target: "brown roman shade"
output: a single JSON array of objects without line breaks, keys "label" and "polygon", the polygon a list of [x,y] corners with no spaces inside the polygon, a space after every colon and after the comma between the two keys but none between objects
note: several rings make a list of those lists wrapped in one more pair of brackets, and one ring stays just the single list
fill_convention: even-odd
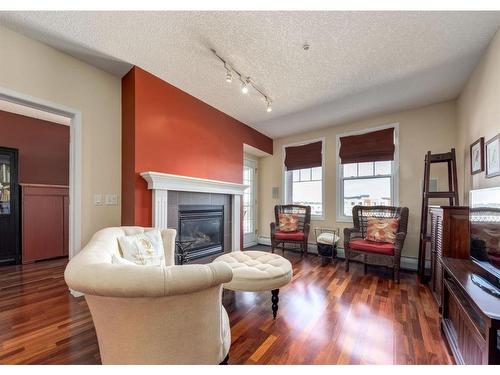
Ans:
[{"label": "brown roman shade", "polygon": [[341,160],[341,164],[356,163],[365,162],[394,160],[394,153],[395,149],[394,140],[394,128],[390,128],[363,134],[343,137],[340,138],[340,148],[339,155]]},{"label": "brown roman shade", "polygon": [[287,171],[307,168],[320,167],[322,164],[322,140],[317,142],[311,143],[299,146],[287,147],[285,149],[285,166]]}]

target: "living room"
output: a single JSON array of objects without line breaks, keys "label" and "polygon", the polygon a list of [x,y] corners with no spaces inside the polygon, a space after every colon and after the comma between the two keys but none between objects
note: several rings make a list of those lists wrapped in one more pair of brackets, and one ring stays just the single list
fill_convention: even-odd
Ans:
[{"label": "living room", "polygon": [[[500,364],[500,214],[500,134],[498,97],[500,90],[500,10],[464,10],[444,3],[441,10],[385,11],[318,10],[299,3],[296,10],[218,10],[197,4],[191,10],[145,9],[137,11],[67,10],[56,4],[44,11],[2,9],[0,18],[0,130],[12,126],[14,115],[26,122],[64,117],[65,147],[64,181],[26,187],[18,177],[26,172],[23,147],[0,139],[0,272],[0,364],[132,364],[139,365],[362,364],[407,365]],[[47,211],[25,227],[29,204],[27,195],[32,187],[43,211],[60,204],[57,232],[49,231],[56,215]],[[32,131],[21,139],[50,148],[38,159],[50,163],[48,151],[60,150]],[[65,200],[48,188],[65,190]],[[65,248],[54,256],[54,243]]]}]

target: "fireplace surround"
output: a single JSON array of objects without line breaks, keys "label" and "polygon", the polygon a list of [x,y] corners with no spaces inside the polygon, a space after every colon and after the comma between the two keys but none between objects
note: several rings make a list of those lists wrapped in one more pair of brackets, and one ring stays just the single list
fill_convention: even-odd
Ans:
[{"label": "fireplace surround", "polygon": [[[140,174],[148,182],[148,189],[152,190],[152,222],[153,226],[160,229],[176,227],[176,222],[169,212],[169,206],[173,205],[178,192],[203,193],[209,194],[215,197],[225,196],[228,200],[227,208],[224,209],[226,230],[224,232],[225,242],[230,241],[225,247],[225,251],[237,251],[241,249],[241,197],[246,187],[242,184],[222,181],[199,178],[147,171]],[[221,204],[213,200],[217,198],[212,198],[211,204]],[[188,204],[197,204],[201,203],[193,200]]]}]

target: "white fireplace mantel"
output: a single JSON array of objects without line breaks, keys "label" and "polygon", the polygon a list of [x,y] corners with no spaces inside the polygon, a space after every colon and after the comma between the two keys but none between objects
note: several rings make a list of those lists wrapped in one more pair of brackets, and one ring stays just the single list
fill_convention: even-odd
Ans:
[{"label": "white fireplace mantel", "polygon": [[152,203],[152,214],[153,226],[160,229],[167,228],[168,200],[168,191],[179,191],[208,193],[225,194],[231,195],[232,209],[232,216],[231,220],[232,232],[232,251],[240,250],[241,207],[241,197],[247,186],[242,184],[206,179],[147,171],[139,174],[148,182],[148,189],[153,190]]}]

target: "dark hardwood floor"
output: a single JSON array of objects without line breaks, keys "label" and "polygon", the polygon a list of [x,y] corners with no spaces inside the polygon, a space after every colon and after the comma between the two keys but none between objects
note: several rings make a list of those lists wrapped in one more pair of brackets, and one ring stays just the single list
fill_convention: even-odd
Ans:
[{"label": "dark hardwood floor", "polygon": [[[270,293],[236,293],[225,291],[223,300],[231,320],[232,342],[229,364],[449,364],[453,362],[441,336],[437,306],[429,290],[417,283],[415,274],[402,272],[400,285],[392,283],[390,271],[370,266],[365,276],[362,265],[353,264],[349,273],[343,272],[343,262],[324,266],[314,254],[302,259],[296,254],[286,251],[285,256],[293,263],[294,277],[290,284],[281,289],[278,316],[275,322],[272,318]],[[94,327],[84,298],[74,298],[69,294],[63,279],[66,260],[62,259],[21,266],[0,267],[0,364],[99,364],[100,360]]]}]

